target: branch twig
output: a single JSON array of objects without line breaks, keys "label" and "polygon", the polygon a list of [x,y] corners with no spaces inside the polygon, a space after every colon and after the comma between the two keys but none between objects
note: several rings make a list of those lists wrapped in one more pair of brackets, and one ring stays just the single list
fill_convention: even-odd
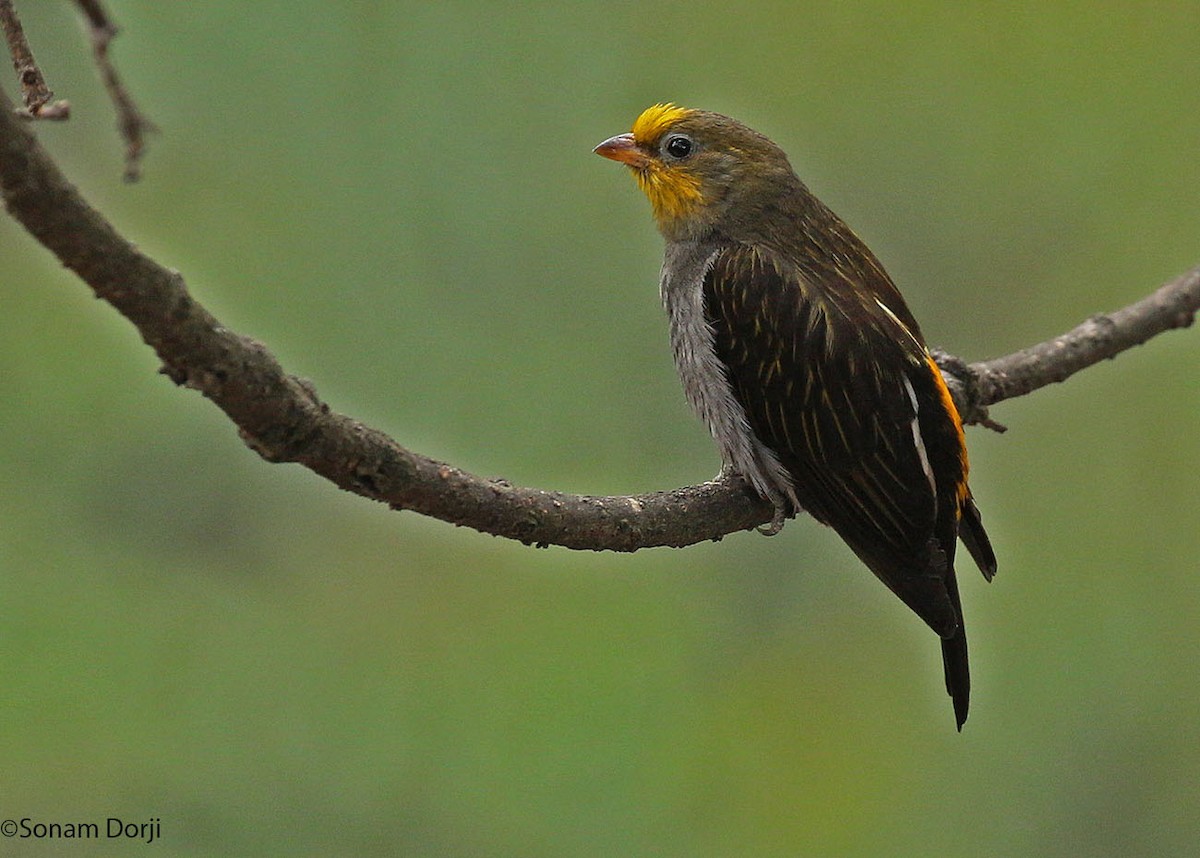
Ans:
[{"label": "branch twig", "polygon": [[21,118],[32,119],[64,120],[69,117],[69,102],[62,100],[52,103],[53,93],[46,83],[43,75],[34,58],[11,0],[0,0],[0,27],[4,32],[22,91],[24,107],[16,111]]},{"label": "branch twig", "polygon": [[1048,384],[1064,381],[1077,372],[1145,342],[1163,331],[1191,326],[1200,308],[1200,267],[1186,272],[1135,303],[1111,313],[1095,315],[1065,334],[1010,355],[986,362],[986,373],[979,376],[979,401],[984,405],[1027,394]]},{"label": "branch twig", "polygon": [[[409,451],[379,431],[333,411],[319,399],[311,384],[286,373],[264,345],[228,329],[190,296],[181,276],[142,254],[82,198],[23,125],[14,120],[7,98],[0,92],[0,192],[10,213],[101,297],[132,322],[163,362],[163,372],[177,383],[202,392],[229,416],[248,445],[270,462],[298,462],[346,490],[403,509],[529,544],[554,544],[577,549],[631,551],[650,546],[684,546],[769,522],[772,505],[754,496],[738,478],[634,497],[589,497],[512,486],[502,481],[485,479]],[[943,355],[942,368],[954,384],[956,400],[968,420],[986,421],[986,406],[1055,382],[1166,330],[1191,324],[1200,306],[1200,267],[1129,307],[1089,321],[1061,337],[1008,356],[971,365]]]},{"label": "branch twig", "polygon": [[1170,281],[1139,301],[1111,313],[1094,315],[1068,332],[1012,354],[969,366],[954,356],[935,351],[934,355],[946,379],[965,422],[983,425],[1001,431],[1005,429],[988,418],[988,406],[1007,399],[1025,395],[1053,383],[1061,383],[1080,371],[1138,345],[1165,331],[1192,326],[1200,309],[1200,270],[1199,266]]},{"label": "branch twig", "polygon": [[100,75],[116,111],[118,128],[125,143],[125,182],[135,182],[140,178],[141,170],[140,161],[145,149],[145,135],[158,130],[139,109],[120,79],[108,54],[110,43],[119,31],[109,17],[100,0],[75,0],[87,21],[95,59]]}]

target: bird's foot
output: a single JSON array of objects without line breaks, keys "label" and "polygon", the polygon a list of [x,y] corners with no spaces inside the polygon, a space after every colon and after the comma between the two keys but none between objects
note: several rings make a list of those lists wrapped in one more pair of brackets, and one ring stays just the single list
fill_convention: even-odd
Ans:
[{"label": "bird's foot", "polygon": [[773,536],[779,533],[783,529],[785,522],[791,511],[790,505],[782,496],[768,497],[774,505],[774,514],[770,523],[757,527],[758,532],[765,536]]},{"label": "bird's foot", "polygon": [[717,483],[725,481],[738,474],[731,465],[723,464],[718,473],[714,476],[710,482]]},{"label": "bird's foot", "polygon": [[[756,528],[758,532],[766,536],[774,536],[782,530],[787,518],[791,517],[799,506],[793,503],[792,499],[777,490],[769,490],[766,496],[766,500],[770,501],[774,508],[774,513],[771,521]],[[740,473],[728,464],[724,464],[711,482],[724,482],[734,477],[738,477]],[[741,478],[746,483],[749,490],[754,492],[745,479]]]}]

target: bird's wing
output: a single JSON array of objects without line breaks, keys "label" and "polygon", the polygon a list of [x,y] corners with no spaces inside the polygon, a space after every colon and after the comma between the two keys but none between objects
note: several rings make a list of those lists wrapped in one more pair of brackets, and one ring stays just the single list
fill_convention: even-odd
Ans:
[{"label": "bird's wing", "polygon": [[737,243],[718,253],[706,275],[703,290],[706,319],[712,327],[717,354],[758,438],[776,453],[793,478],[797,497],[809,514],[833,527],[875,574],[941,635],[953,634],[961,618],[946,584],[952,570],[957,503],[943,495],[954,493],[961,474],[939,474],[937,465],[947,460],[943,450],[929,450],[924,433],[941,404],[930,396],[929,364],[924,346],[897,315],[912,318],[904,306],[893,309],[834,270],[806,273],[771,251]]},{"label": "bird's wing", "polygon": [[997,561],[989,539],[984,529],[979,511],[972,497],[968,496],[962,508],[959,530],[959,534],[976,564],[982,572],[986,580],[991,581],[997,569]]}]

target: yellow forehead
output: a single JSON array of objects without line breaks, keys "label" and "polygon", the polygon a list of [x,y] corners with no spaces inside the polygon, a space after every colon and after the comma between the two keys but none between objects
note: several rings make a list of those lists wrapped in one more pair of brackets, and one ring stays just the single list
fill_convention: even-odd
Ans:
[{"label": "yellow forehead", "polygon": [[691,115],[696,112],[690,109],[679,107],[671,103],[658,103],[644,110],[634,123],[632,130],[635,141],[638,145],[648,145],[653,143],[670,127],[678,121]]}]

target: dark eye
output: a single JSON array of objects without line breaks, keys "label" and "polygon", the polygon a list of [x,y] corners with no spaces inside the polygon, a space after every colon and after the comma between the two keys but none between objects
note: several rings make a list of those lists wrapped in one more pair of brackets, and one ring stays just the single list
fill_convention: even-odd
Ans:
[{"label": "dark eye", "polygon": [[688,137],[681,135],[674,135],[667,140],[664,149],[672,158],[681,159],[685,158],[691,154],[694,148],[694,144]]}]

